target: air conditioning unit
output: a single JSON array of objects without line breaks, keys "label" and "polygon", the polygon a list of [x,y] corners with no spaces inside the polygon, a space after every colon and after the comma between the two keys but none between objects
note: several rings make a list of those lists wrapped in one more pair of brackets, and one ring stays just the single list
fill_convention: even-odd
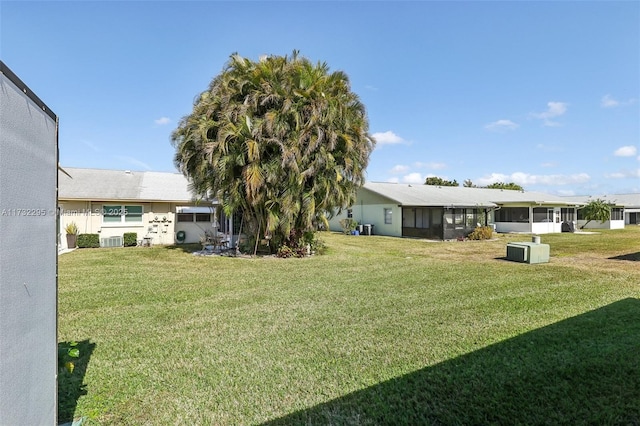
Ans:
[{"label": "air conditioning unit", "polygon": [[512,261],[521,262],[527,262],[528,256],[528,246],[524,245],[516,244],[507,244],[507,259]]},{"label": "air conditioning unit", "polygon": [[112,236],[114,237],[103,238],[102,237],[100,246],[104,248],[115,247],[122,247],[123,245],[123,237],[119,236]]},{"label": "air conditioning unit", "polygon": [[549,262],[550,245],[546,244],[543,244],[531,242],[515,242],[507,244],[507,260],[532,264],[543,263]]}]

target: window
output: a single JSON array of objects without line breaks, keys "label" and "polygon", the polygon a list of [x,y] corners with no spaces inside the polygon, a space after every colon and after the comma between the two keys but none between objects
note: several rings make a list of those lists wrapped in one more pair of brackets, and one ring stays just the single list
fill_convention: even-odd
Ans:
[{"label": "window", "polygon": [[533,223],[545,223],[552,222],[553,214],[553,209],[550,209],[542,207],[533,208]]},{"label": "window", "polygon": [[403,213],[403,227],[410,228],[414,228],[415,226],[415,209],[411,208],[404,208],[402,209]]},{"label": "window", "polygon": [[516,222],[529,223],[529,207],[505,207],[495,211],[495,222]]},{"label": "window", "polygon": [[198,222],[210,222],[211,220],[211,215],[207,213],[195,213],[195,221]]},{"label": "window", "polygon": [[193,222],[193,214],[189,213],[178,213],[177,216],[177,222]]},{"label": "window", "polygon": [[430,216],[431,212],[430,209],[421,209],[422,211],[422,228],[429,228],[430,226]]},{"label": "window", "polygon": [[431,215],[431,221],[432,225],[437,226],[442,225],[443,211],[443,209],[439,208],[433,208],[435,209],[430,209]]},{"label": "window", "polygon": [[475,228],[478,224],[477,215],[477,211],[474,209],[466,209],[466,227],[469,228]]},{"label": "window", "polygon": [[454,212],[454,219],[455,227],[456,229],[460,229],[464,228],[465,209],[455,209]]},{"label": "window", "polygon": [[103,205],[102,211],[103,217],[103,223],[110,224],[118,224],[131,223],[135,224],[142,223],[143,207],[134,205]]},{"label": "window", "polygon": [[402,224],[403,228],[411,228],[428,229],[434,226],[438,226],[442,224],[442,219],[443,213],[441,208],[402,208],[403,219]]},{"label": "window", "polygon": [[573,208],[562,208],[561,211],[561,218],[563,222],[571,222],[575,220],[575,209]]},{"label": "window", "polygon": [[211,222],[211,213],[177,213],[177,222],[185,222],[189,223],[196,222]]},{"label": "window", "polygon": [[624,220],[623,208],[616,207],[611,209],[611,220]]},{"label": "window", "polygon": [[387,224],[392,224],[392,210],[388,208],[384,208],[384,223]]},{"label": "window", "polygon": [[444,214],[445,228],[450,229],[463,229],[465,225],[465,209],[447,209]]}]

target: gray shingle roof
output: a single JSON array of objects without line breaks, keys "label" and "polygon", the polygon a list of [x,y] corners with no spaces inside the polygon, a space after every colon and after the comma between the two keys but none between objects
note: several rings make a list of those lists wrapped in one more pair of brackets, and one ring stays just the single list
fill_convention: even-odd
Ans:
[{"label": "gray shingle roof", "polygon": [[615,205],[630,208],[640,208],[640,193],[633,193],[629,194],[614,194],[595,196],[578,196],[562,197],[575,201],[580,201],[584,203],[587,203],[593,200],[600,199],[611,202]]},{"label": "gray shingle roof", "polygon": [[188,187],[188,181],[182,174],[174,173],[128,171],[62,167],[71,177],[59,171],[59,199],[106,200],[166,201],[189,202],[193,200],[193,196]]},{"label": "gray shingle roof", "polygon": [[462,207],[495,207],[502,204],[524,203],[558,205],[572,205],[576,202],[562,197],[536,192],[478,188],[434,186],[435,185],[368,182],[363,185],[366,189],[390,199],[402,205],[409,206],[439,206]]}]

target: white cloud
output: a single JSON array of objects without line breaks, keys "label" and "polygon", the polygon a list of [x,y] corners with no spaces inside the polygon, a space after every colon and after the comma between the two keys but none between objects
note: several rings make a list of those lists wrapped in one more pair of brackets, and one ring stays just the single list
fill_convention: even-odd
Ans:
[{"label": "white cloud", "polygon": [[624,178],[627,176],[623,173],[619,172],[613,172],[615,173],[605,174],[606,179],[607,178],[614,179],[619,179]]},{"label": "white cloud", "polygon": [[611,95],[607,94],[601,99],[601,106],[604,108],[610,108],[615,107],[619,105],[619,101],[616,100],[611,97]]},{"label": "white cloud", "polygon": [[639,169],[625,170],[620,172],[616,172],[608,174],[604,174],[606,178],[616,179],[633,178],[640,178],[640,167]]},{"label": "white cloud", "polygon": [[601,107],[606,108],[612,108],[620,106],[626,106],[634,104],[636,100],[633,98],[631,98],[625,101],[620,101],[615,99],[609,94],[606,95],[601,98]]},{"label": "white cloud", "polygon": [[484,128],[489,131],[500,132],[518,129],[519,125],[518,124],[506,119],[501,119],[494,122],[485,125]]},{"label": "white cloud", "polygon": [[543,125],[550,127],[555,127],[560,126],[560,123],[550,120],[553,118],[561,116],[565,114],[567,110],[568,103],[562,102],[552,102],[547,102],[547,110],[543,112],[539,113],[531,113],[530,116],[534,118],[543,120]]},{"label": "white cloud", "polygon": [[165,125],[170,123],[171,121],[171,119],[167,117],[162,117],[153,121],[156,123],[154,124],[159,125]]},{"label": "white cloud", "polygon": [[391,178],[390,177],[387,181],[387,182],[394,183],[399,183],[399,178],[395,177]]},{"label": "white cloud", "polygon": [[415,172],[409,174],[402,177],[402,182],[405,183],[409,183],[422,184],[425,182],[425,178],[419,173]]},{"label": "white cloud", "polygon": [[417,168],[423,168],[437,170],[445,169],[447,166],[445,163],[435,162],[424,163],[420,162],[415,162],[414,165]]},{"label": "white cloud", "polygon": [[556,174],[546,175],[536,175],[520,172],[516,172],[509,175],[498,173],[493,173],[487,176],[481,177],[473,182],[480,186],[485,186],[494,183],[502,182],[505,183],[513,182],[524,187],[534,185],[542,185],[555,186],[577,184],[588,182],[590,180],[590,176],[586,173],[581,173],[569,175]]},{"label": "white cloud", "polygon": [[380,132],[372,134],[372,136],[376,141],[378,145],[399,144],[405,142],[402,138],[391,131],[384,132]]},{"label": "white cloud", "polygon": [[624,157],[631,157],[636,155],[637,153],[637,149],[635,146],[629,145],[631,146],[623,146],[615,150],[614,153],[615,156]]},{"label": "white cloud", "polygon": [[410,168],[408,166],[404,165],[396,165],[389,171],[393,174],[401,174],[406,173],[408,172]]}]

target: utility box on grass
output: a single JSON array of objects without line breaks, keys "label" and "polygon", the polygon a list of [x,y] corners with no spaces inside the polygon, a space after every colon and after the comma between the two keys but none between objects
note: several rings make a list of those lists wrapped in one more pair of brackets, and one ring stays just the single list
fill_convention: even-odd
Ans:
[{"label": "utility box on grass", "polygon": [[543,244],[532,242],[515,242],[507,244],[507,259],[518,262],[533,264],[549,262],[549,258],[550,246],[547,244]]}]

